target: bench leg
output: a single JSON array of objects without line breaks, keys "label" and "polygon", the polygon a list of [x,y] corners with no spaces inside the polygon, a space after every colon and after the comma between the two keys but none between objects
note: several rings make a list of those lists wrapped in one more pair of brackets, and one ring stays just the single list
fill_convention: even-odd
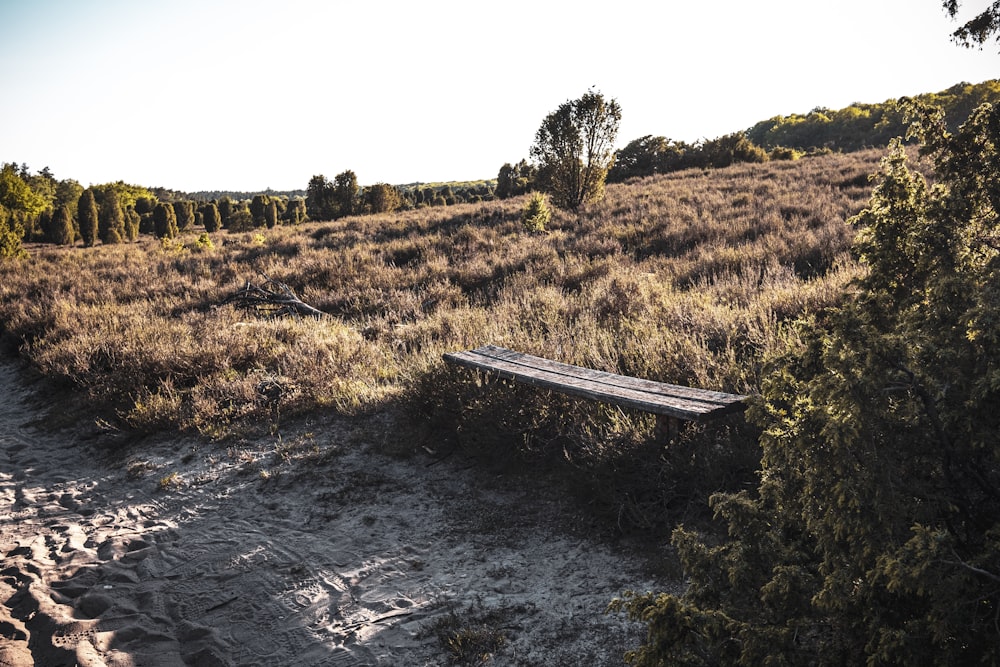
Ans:
[{"label": "bench leg", "polygon": [[664,415],[656,415],[655,437],[657,441],[667,444],[676,440],[679,434],[681,427],[681,420],[677,418]]}]

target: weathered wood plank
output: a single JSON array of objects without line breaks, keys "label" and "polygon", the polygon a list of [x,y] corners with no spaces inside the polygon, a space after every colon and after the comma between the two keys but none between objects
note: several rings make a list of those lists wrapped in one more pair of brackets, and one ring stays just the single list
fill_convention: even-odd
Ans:
[{"label": "weathered wood plank", "polygon": [[702,421],[745,409],[744,396],[691,388],[635,378],[557,362],[495,346],[485,346],[474,350],[445,354],[443,359],[452,363],[493,373],[505,378],[577,396],[686,420]]}]

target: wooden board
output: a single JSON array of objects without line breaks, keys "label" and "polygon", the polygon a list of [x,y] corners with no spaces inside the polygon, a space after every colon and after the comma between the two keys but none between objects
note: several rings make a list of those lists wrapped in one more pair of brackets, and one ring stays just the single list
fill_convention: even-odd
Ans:
[{"label": "wooden board", "polygon": [[703,421],[745,409],[745,396],[679,386],[605,372],[557,362],[495,346],[488,345],[474,350],[444,354],[445,361],[467,367],[493,373],[508,379],[564,393],[685,420]]}]

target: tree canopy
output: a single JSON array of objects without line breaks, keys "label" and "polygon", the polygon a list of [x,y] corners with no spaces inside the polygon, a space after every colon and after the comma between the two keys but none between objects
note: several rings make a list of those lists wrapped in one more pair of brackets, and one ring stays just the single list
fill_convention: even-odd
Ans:
[{"label": "tree canopy", "polygon": [[606,100],[602,94],[591,90],[578,99],[566,102],[544,119],[536,134],[530,153],[538,166],[537,186],[551,195],[554,203],[559,207],[575,210],[585,203],[602,198],[605,180],[614,160],[614,147],[621,118],[621,108],[614,99]]}]

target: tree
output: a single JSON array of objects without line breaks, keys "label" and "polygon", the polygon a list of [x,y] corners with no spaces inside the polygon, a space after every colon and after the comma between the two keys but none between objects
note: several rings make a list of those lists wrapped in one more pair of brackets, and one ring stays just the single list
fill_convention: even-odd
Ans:
[{"label": "tree", "polygon": [[22,239],[24,231],[6,206],[0,203],[0,259],[6,258],[19,257],[23,256],[25,253],[22,246]]},{"label": "tree", "polygon": [[278,212],[277,201],[272,198],[267,203],[264,212],[264,219],[265,225],[269,228],[274,228],[278,222]]},{"label": "tree", "polygon": [[[1000,35],[1000,0],[994,0],[991,4],[951,34],[955,42],[966,47],[981,46],[992,37]],[[949,15],[953,19],[957,17],[961,4],[960,0],[944,0],[943,5]]]},{"label": "tree", "polygon": [[188,231],[193,227],[195,219],[194,214],[194,203],[190,201],[175,201],[172,205],[174,210],[178,231]]},{"label": "tree", "polygon": [[303,222],[306,218],[306,212],[305,199],[297,198],[290,201],[286,210],[285,217],[289,224],[297,225]]},{"label": "tree", "polygon": [[312,177],[307,186],[305,202],[308,215],[313,221],[330,220],[336,218],[336,205],[333,190],[334,186],[321,174]]},{"label": "tree", "polygon": [[87,188],[81,195],[78,202],[78,213],[80,232],[81,237],[85,246],[90,247],[94,246],[98,237],[98,212],[92,188]]},{"label": "tree", "polygon": [[117,190],[112,188],[105,191],[103,200],[99,208],[98,227],[98,236],[104,244],[113,244],[120,243],[126,239],[125,223],[124,214],[118,196]]},{"label": "tree", "polygon": [[615,100],[605,100],[600,92],[589,91],[577,100],[568,101],[546,117],[537,132],[530,153],[538,165],[538,187],[552,195],[553,203],[559,207],[575,210],[585,203],[599,199],[603,196],[603,186],[614,159],[613,147],[621,118],[621,109]]},{"label": "tree", "polygon": [[535,171],[527,161],[523,159],[515,165],[506,162],[501,168],[498,174],[495,193],[496,197],[503,199],[524,194],[530,189],[535,177]]},{"label": "tree", "polygon": [[170,204],[161,202],[157,204],[153,211],[154,234],[158,238],[175,238],[179,232],[174,207]]},{"label": "tree", "polygon": [[373,185],[366,187],[364,191],[364,198],[366,210],[373,214],[391,212],[399,208],[403,199],[396,187],[383,183],[377,183]]},{"label": "tree", "polygon": [[616,153],[615,161],[608,175],[608,182],[621,182],[629,178],[647,176],[660,173],[665,173],[690,166],[685,159],[694,149],[685,143],[672,141],[662,136],[645,135],[631,142]]},{"label": "tree", "polygon": [[346,216],[354,214],[356,212],[359,189],[356,174],[351,170],[346,170],[335,177],[333,185],[333,198],[338,212],[340,216]]},{"label": "tree", "polygon": [[133,207],[129,207],[124,210],[125,234],[125,238],[129,241],[133,241],[137,240],[140,232],[140,227],[143,220]]},{"label": "tree", "polygon": [[934,187],[909,168],[901,141],[893,142],[868,207],[851,221],[859,229],[855,250],[869,270],[843,304],[801,323],[798,340],[776,361],[751,416],[764,428],[761,480],[756,494],[716,495],[711,501],[717,516],[727,524],[729,540],[711,546],[693,532],[677,528],[672,539],[691,581],[683,596],[649,595],[632,598],[623,606],[649,623],[650,641],[631,656],[634,664],[785,664],[986,665],[1000,662],[1000,448],[998,444],[1000,388],[1000,198],[1000,106],[983,105],[952,135],[946,130],[941,111],[917,105],[912,130],[934,161]]},{"label": "tree", "polygon": [[223,229],[229,229],[231,222],[231,217],[233,213],[233,205],[229,197],[222,197],[219,201],[218,205],[220,217],[220,224]]},{"label": "tree", "polygon": [[215,203],[209,202],[202,207],[203,223],[206,231],[210,233],[218,231],[221,227],[221,221],[218,207]]},{"label": "tree", "polygon": [[263,227],[267,224],[266,213],[267,208],[270,202],[268,195],[262,194],[256,194],[252,199],[250,205],[250,211],[252,218],[254,227]]},{"label": "tree", "polygon": [[60,205],[53,213],[49,226],[48,240],[53,243],[60,245],[72,245],[75,239],[75,231],[73,225],[73,221],[69,209],[66,205]]}]

